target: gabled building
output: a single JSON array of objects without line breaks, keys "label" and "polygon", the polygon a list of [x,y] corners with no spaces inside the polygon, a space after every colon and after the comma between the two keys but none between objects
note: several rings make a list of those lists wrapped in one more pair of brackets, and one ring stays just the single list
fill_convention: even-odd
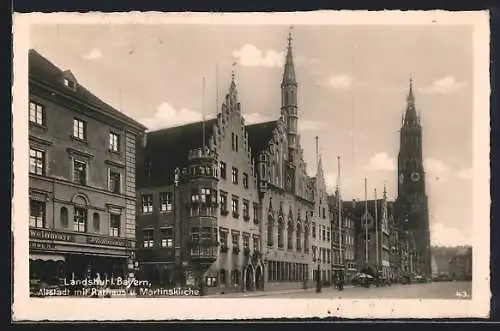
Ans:
[{"label": "gabled building", "polygon": [[59,278],[80,279],[99,277],[103,280],[119,277],[124,278],[134,271],[135,235],[135,198],[136,138],[146,129],[142,125],[105,103],[80,84],[70,70],[63,71],[33,49],[29,51],[29,102],[26,110],[29,115],[29,194],[30,215],[29,224],[30,280],[40,280],[50,283],[57,283]]}]

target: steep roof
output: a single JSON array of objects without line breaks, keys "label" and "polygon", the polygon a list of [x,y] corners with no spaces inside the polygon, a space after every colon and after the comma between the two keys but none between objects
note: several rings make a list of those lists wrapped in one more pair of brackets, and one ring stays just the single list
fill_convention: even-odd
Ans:
[{"label": "steep roof", "polygon": [[[176,168],[180,168],[188,164],[188,156],[190,150],[202,147],[203,141],[203,130],[205,130],[205,144],[207,144],[213,132],[218,119],[213,119],[205,120],[205,129],[203,129],[203,121],[175,127],[152,131],[147,133],[145,146],[138,146],[137,175],[137,187],[159,186],[172,184],[174,180],[174,172]],[[150,177],[146,176],[146,172],[148,165],[150,170]]]},{"label": "steep roof", "polygon": [[139,131],[144,131],[147,127],[127,116],[121,112],[115,109],[97,97],[84,87],[78,84],[77,83],[74,89],[64,87],[62,81],[63,77],[74,77],[72,73],[68,70],[64,71],[59,68],[32,48],[29,52],[29,79],[41,82],[64,95],[75,98],[81,102],[86,103],[106,115],[125,123]]},{"label": "steep roof", "polygon": [[252,150],[252,156],[256,162],[258,160],[258,156],[267,146],[273,135],[273,131],[277,128],[278,121],[269,121],[269,122],[247,125],[246,128],[248,135],[248,139],[249,145]]}]

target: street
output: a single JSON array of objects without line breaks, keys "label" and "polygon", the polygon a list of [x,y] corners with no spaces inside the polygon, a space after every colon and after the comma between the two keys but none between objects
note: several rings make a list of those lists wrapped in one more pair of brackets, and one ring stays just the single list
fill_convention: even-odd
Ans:
[{"label": "street", "polygon": [[278,292],[260,292],[238,293],[224,295],[215,297],[230,298],[243,297],[278,298],[295,298],[299,299],[316,298],[340,298],[373,299],[383,298],[388,299],[470,299],[472,294],[472,282],[467,282],[451,281],[449,282],[439,282],[424,284],[411,284],[407,285],[395,284],[389,287],[372,287],[368,288],[348,286],[341,292],[332,287],[327,288],[323,288],[321,293],[316,293],[315,289],[286,291]]}]

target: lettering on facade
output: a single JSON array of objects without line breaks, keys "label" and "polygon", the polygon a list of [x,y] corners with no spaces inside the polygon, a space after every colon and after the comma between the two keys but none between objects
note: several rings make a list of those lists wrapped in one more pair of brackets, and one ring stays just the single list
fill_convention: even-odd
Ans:
[{"label": "lettering on facade", "polygon": [[132,246],[130,242],[126,240],[115,239],[96,237],[90,236],[88,237],[87,238],[87,243],[92,244],[107,246],[130,247]]},{"label": "lettering on facade", "polygon": [[32,242],[29,242],[29,248],[32,249],[45,249],[43,250],[50,249],[55,249],[55,244],[53,243]]},{"label": "lettering on facade", "polygon": [[35,239],[39,239],[57,241],[72,242],[76,241],[74,235],[65,233],[56,232],[43,230],[35,229],[30,229],[29,232],[29,237]]}]

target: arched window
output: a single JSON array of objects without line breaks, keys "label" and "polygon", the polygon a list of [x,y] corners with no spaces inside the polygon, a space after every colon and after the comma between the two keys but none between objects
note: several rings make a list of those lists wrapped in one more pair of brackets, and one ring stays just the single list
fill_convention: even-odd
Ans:
[{"label": "arched window", "polygon": [[93,226],[95,231],[100,231],[100,220],[99,215],[97,212],[93,214]]},{"label": "arched window", "polygon": [[304,231],[304,252],[307,253],[309,252],[309,227],[310,226],[306,225]]},{"label": "arched window", "polygon": [[297,224],[296,237],[296,250],[299,252],[303,251],[302,250],[302,236],[301,238],[302,233],[302,229],[300,223]]},{"label": "arched window", "polygon": [[60,212],[60,219],[61,225],[63,228],[67,228],[68,226],[68,209],[65,207],[61,207]]},{"label": "arched window", "polygon": [[219,274],[219,280],[220,284],[225,285],[226,285],[227,280],[226,278],[227,274],[226,276],[226,270],[224,269],[220,269]]},{"label": "arched window", "polygon": [[287,246],[288,249],[293,249],[293,226],[291,222],[289,222],[288,225]]},{"label": "arched window", "polygon": [[274,225],[274,221],[271,215],[268,216],[267,236],[267,245],[271,247],[273,246],[273,239],[274,235],[273,231]]},{"label": "arched window", "polygon": [[278,227],[278,248],[283,248],[284,246],[284,225],[283,218],[281,217],[279,218]]}]

